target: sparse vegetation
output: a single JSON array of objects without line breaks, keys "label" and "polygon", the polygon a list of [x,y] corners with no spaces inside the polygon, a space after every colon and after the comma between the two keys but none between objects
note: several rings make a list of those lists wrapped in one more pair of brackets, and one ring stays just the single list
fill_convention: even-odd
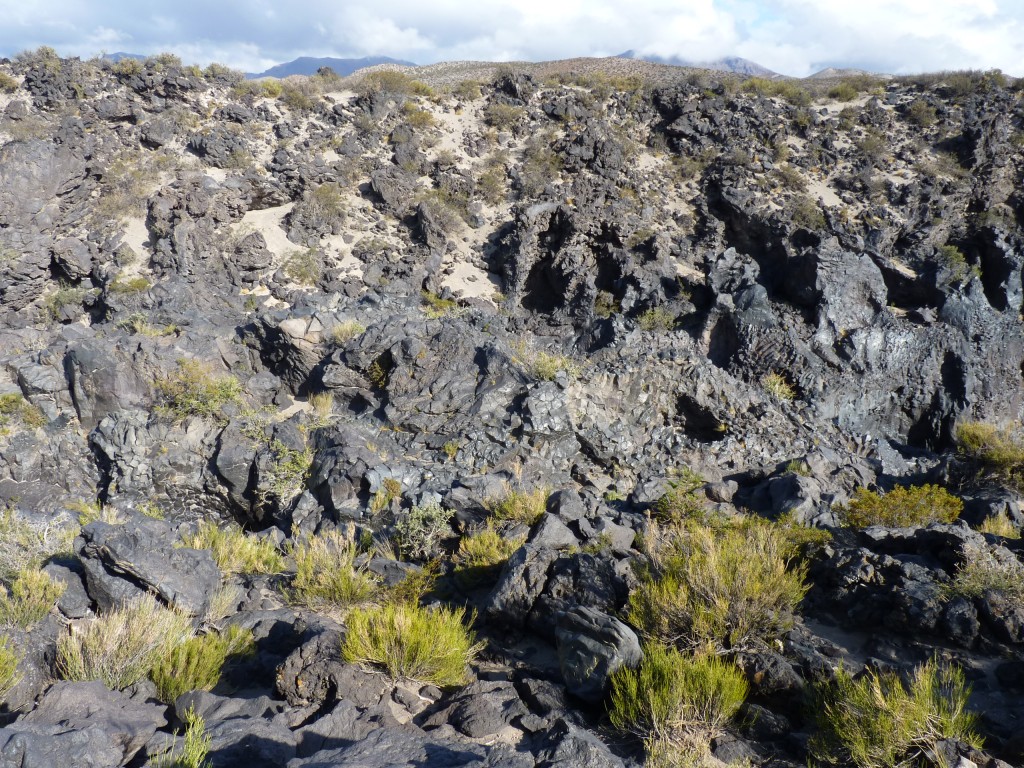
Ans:
[{"label": "sparse vegetation", "polygon": [[182,359],[177,362],[177,370],[157,382],[156,386],[161,402],[157,409],[158,413],[177,422],[193,417],[215,418],[220,416],[221,409],[228,405],[241,403],[242,388],[238,380],[230,374],[218,375],[213,373],[211,365],[192,359]]},{"label": "sparse vegetation", "polygon": [[185,536],[181,542],[184,546],[196,549],[206,549],[210,550],[220,570],[225,573],[254,573],[269,574],[282,572],[284,565],[283,557],[269,538],[247,535],[238,525],[220,526],[211,521],[202,521],[195,533]]},{"label": "sparse vegetation", "polygon": [[818,203],[806,196],[801,195],[794,198],[791,218],[795,226],[812,231],[822,230],[826,225],[826,219]]},{"label": "sparse vegetation", "polygon": [[486,124],[498,130],[505,131],[513,131],[525,117],[524,108],[507,104],[494,102],[490,104],[484,109],[483,116]]},{"label": "sparse vegetation", "polygon": [[548,488],[536,488],[531,491],[510,490],[506,495],[498,499],[492,499],[487,502],[487,507],[496,520],[509,520],[523,523],[531,526],[538,522],[546,511],[547,502],[550,492]]},{"label": "sparse vegetation", "polygon": [[11,641],[7,636],[0,636],[0,704],[4,701],[8,693],[17,685],[21,678],[18,668],[22,658]]},{"label": "sparse vegetation", "polygon": [[287,595],[293,602],[306,605],[316,609],[329,609],[344,610],[356,604],[370,600],[377,588],[376,581],[369,573],[355,565],[356,548],[339,533],[329,532],[316,536],[312,536],[293,546],[292,551],[296,566],[296,572]]},{"label": "sparse vegetation", "polygon": [[315,248],[308,248],[303,250],[295,250],[287,257],[284,263],[284,272],[289,279],[304,286],[316,286],[323,277],[323,264],[320,252]]},{"label": "sparse vegetation", "polygon": [[956,440],[958,452],[977,467],[979,475],[1003,482],[1015,488],[1024,487],[1024,443],[1008,430],[999,428],[992,424],[968,421],[958,425],[956,431]]},{"label": "sparse vegetation", "polygon": [[0,626],[28,629],[46,617],[65,590],[65,585],[53,579],[45,572],[33,567],[25,567],[16,574],[8,590],[0,586]]},{"label": "sparse vegetation", "polygon": [[395,524],[395,543],[402,554],[415,560],[428,559],[443,539],[452,536],[450,522],[454,514],[452,510],[443,508],[438,503],[427,503],[422,505],[415,506],[400,515]]},{"label": "sparse vegetation", "polygon": [[872,491],[862,487],[855,491],[852,499],[845,505],[841,505],[838,510],[845,526],[864,527],[875,525],[894,527],[922,526],[934,522],[950,523],[958,518],[963,508],[963,502],[940,486],[926,484],[921,486],[897,487],[888,493]]},{"label": "sparse vegetation", "polygon": [[370,509],[373,514],[378,514],[390,507],[393,501],[401,498],[402,488],[400,481],[394,478],[385,478],[371,499],[370,505]]},{"label": "sparse vegetation", "polygon": [[0,72],[0,93],[12,93],[16,92],[19,86],[19,81],[6,73]]},{"label": "sparse vegetation", "polygon": [[357,321],[353,320],[348,320],[340,323],[331,328],[329,335],[330,340],[335,344],[340,345],[363,334],[366,330],[365,326]]},{"label": "sparse vegetation", "polygon": [[10,394],[0,395],[0,437],[20,428],[29,429],[35,429],[46,425],[48,420],[43,412],[39,408],[28,401],[20,394],[14,393]]},{"label": "sparse vegetation", "polygon": [[449,315],[457,310],[458,306],[456,301],[449,299],[445,299],[435,294],[428,291],[422,291],[421,296],[424,306],[424,311],[427,316],[432,319],[438,319]]},{"label": "sparse vegetation", "polygon": [[707,507],[707,501],[702,489],[706,480],[688,467],[684,467],[677,478],[671,481],[664,495],[658,499],[652,507],[652,517],[660,523],[669,523],[695,519],[702,519]]},{"label": "sparse vegetation", "polygon": [[222,632],[215,632],[191,637],[168,649],[157,658],[149,674],[157,688],[160,699],[171,705],[180,696],[188,691],[199,690],[210,691],[220,679],[224,665],[230,659],[252,655],[255,647],[251,631],[232,624]]},{"label": "sparse vegetation", "polygon": [[509,556],[525,543],[526,536],[505,537],[491,523],[481,530],[466,535],[461,539],[457,555],[457,578],[461,584],[471,587],[493,581]]},{"label": "sparse vegetation", "polygon": [[906,687],[897,673],[868,670],[856,679],[843,669],[838,670],[834,680],[819,686],[814,708],[820,731],[810,744],[814,759],[831,762],[849,761],[860,768],[895,768],[929,762],[936,753],[937,742],[946,739],[956,739],[979,749],[983,744],[977,732],[977,716],[966,710],[970,689],[960,669],[933,661],[917,666]]},{"label": "sparse vegetation", "polygon": [[788,402],[794,400],[797,394],[796,390],[781,373],[771,372],[762,377],[761,384],[767,392],[777,399]]},{"label": "sparse vegetation", "polygon": [[191,708],[184,713],[185,728],[180,751],[170,749],[165,753],[158,755],[146,765],[150,768],[212,768],[212,763],[207,759],[212,741],[212,736],[206,733],[205,720]]},{"label": "sparse vegetation", "polygon": [[410,679],[443,687],[457,686],[467,681],[467,668],[481,648],[475,641],[474,634],[464,626],[467,618],[464,609],[442,607],[426,609],[411,603],[395,603],[352,610],[347,619],[347,631],[342,646],[342,655],[346,662],[379,667],[394,679]]},{"label": "sparse vegetation", "polygon": [[676,320],[675,315],[665,307],[657,307],[646,310],[638,316],[637,321],[638,326],[643,330],[651,332],[665,332],[670,331],[674,328]]},{"label": "sparse vegetation", "polygon": [[1009,518],[1005,512],[1001,512],[988,517],[976,528],[979,532],[1009,539],[1019,539],[1021,536],[1021,531]]},{"label": "sparse vegetation", "polygon": [[46,559],[58,553],[70,551],[72,542],[78,529],[59,520],[31,521],[18,514],[10,507],[0,508],[0,581],[10,584],[15,580],[20,572],[31,569],[38,569]]},{"label": "sparse vegetation", "polygon": [[971,549],[964,553],[963,561],[956,571],[951,584],[947,588],[947,594],[965,597],[972,599],[982,597],[988,592],[996,593],[1015,604],[1024,603],[1024,565],[1011,553],[1005,550]]}]

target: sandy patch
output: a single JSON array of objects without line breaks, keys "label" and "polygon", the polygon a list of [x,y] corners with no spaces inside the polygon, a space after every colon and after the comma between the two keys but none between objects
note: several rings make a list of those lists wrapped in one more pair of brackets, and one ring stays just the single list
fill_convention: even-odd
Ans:
[{"label": "sandy patch", "polygon": [[255,231],[262,234],[267,244],[267,247],[279,260],[300,247],[288,240],[283,224],[284,217],[294,208],[294,203],[289,203],[281,206],[260,210],[248,211],[243,217],[240,223],[233,225],[233,232],[237,233],[251,231]]},{"label": "sandy patch", "polygon": [[132,217],[125,220],[124,225],[124,241],[140,259],[146,260],[151,256],[150,240],[150,234],[143,217]]},{"label": "sandy patch", "polygon": [[815,179],[808,180],[807,192],[810,197],[815,200],[821,200],[823,204],[829,207],[840,207],[845,204],[838,195],[826,182]]},{"label": "sandy patch", "polygon": [[459,260],[449,265],[444,269],[445,275],[441,282],[442,287],[449,289],[456,296],[466,299],[478,299],[493,302],[494,293],[501,290],[501,282],[497,276],[464,260]]}]

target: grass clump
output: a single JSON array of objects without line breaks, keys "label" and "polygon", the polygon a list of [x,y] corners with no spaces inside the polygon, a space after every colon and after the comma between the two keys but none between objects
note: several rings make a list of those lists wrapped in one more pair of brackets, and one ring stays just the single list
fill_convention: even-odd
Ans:
[{"label": "grass clump", "polygon": [[302,449],[291,448],[279,440],[272,440],[269,446],[273,459],[267,470],[265,480],[265,488],[262,492],[264,503],[270,495],[285,503],[303,491],[306,485],[310,474],[314,455],[312,449],[307,447]]},{"label": "grass clump", "polygon": [[642,661],[636,669],[622,667],[611,676],[608,710],[611,723],[618,730],[662,743],[684,742],[687,734],[697,732],[709,738],[719,733],[735,714],[746,698],[748,687],[744,674],[733,664],[706,650],[692,655],[655,644],[647,647]]},{"label": "grass clump", "polygon": [[220,570],[226,574],[247,573],[270,574],[282,572],[284,565],[284,558],[270,539],[247,535],[243,529],[236,525],[221,527],[210,521],[202,521],[195,533],[183,537],[182,543],[185,547],[210,550]]},{"label": "grass clump", "polygon": [[1019,539],[1021,535],[1020,529],[1011,521],[1005,512],[1001,512],[990,516],[984,520],[977,528],[978,531],[985,534],[989,534],[1009,539]]},{"label": "grass clump", "polygon": [[178,423],[194,416],[207,418],[218,416],[225,405],[241,403],[242,388],[237,378],[229,374],[215,375],[209,365],[196,360],[184,359],[178,361],[178,367],[175,372],[157,382],[157,390],[162,402],[157,411]]},{"label": "grass clump", "polygon": [[6,73],[0,72],[0,93],[15,93],[19,86],[19,81]]},{"label": "grass clump", "polygon": [[1000,429],[991,424],[980,422],[963,422],[956,429],[956,443],[959,454],[976,465],[979,475],[985,476],[998,480],[1018,489],[1024,487],[1024,444],[1007,430]]},{"label": "grass clump", "polygon": [[377,584],[371,575],[355,565],[356,548],[340,534],[335,532],[328,532],[323,534],[310,537],[291,549],[297,568],[288,595],[292,602],[315,608],[346,609],[351,606],[369,600],[376,592]]},{"label": "grass clump", "polygon": [[444,539],[452,535],[450,522],[455,512],[432,502],[412,508],[401,515],[395,524],[395,541],[400,552],[407,557],[418,560],[427,559]]},{"label": "grass clump", "polygon": [[18,667],[21,661],[21,656],[14,647],[10,639],[5,636],[0,636],[0,703],[4,700],[7,695],[20,681],[20,675],[18,671]]},{"label": "grass clump", "polygon": [[205,720],[191,708],[184,715],[184,721],[186,726],[180,751],[171,750],[159,755],[148,763],[149,768],[212,768],[212,764],[207,758],[213,737],[206,733]]},{"label": "grass clump", "polygon": [[852,499],[845,505],[839,506],[840,518],[846,526],[861,528],[876,525],[891,527],[909,527],[926,525],[934,522],[951,523],[958,518],[963,508],[962,501],[939,486],[927,484],[921,486],[897,487],[888,493],[871,491],[863,487],[856,489]]},{"label": "grass clump", "polygon": [[458,307],[457,302],[453,300],[443,298],[429,291],[422,291],[421,296],[424,307],[424,312],[430,319],[436,319],[450,315],[456,311]]},{"label": "grass clump", "polygon": [[36,406],[17,393],[0,395],[0,437],[18,426],[29,429],[34,429],[46,425],[48,420],[43,412]]},{"label": "grass clump", "polygon": [[33,567],[27,567],[18,572],[8,590],[0,586],[0,626],[29,628],[46,617],[65,590],[65,584],[54,580],[45,572]]},{"label": "grass clump", "polygon": [[254,652],[255,646],[251,630],[233,625],[223,631],[194,636],[171,648],[157,659],[150,672],[150,676],[157,688],[159,699],[170,705],[185,692],[197,690],[210,691],[219,682],[224,665],[229,659],[248,656]]},{"label": "grass clump", "polygon": [[833,681],[819,687],[815,707],[820,733],[811,741],[811,752],[819,760],[851,762],[860,768],[893,768],[928,763],[936,753],[937,743],[945,739],[955,739],[981,749],[982,740],[976,731],[977,717],[966,709],[970,690],[961,669],[932,661],[916,667],[905,686],[897,673],[868,671],[857,679],[841,668]]},{"label": "grass clump", "polygon": [[40,567],[46,559],[60,552],[70,551],[72,542],[78,531],[73,526],[59,524],[49,520],[43,523],[30,522],[8,507],[0,510],[0,581],[11,584],[23,570]]},{"label": "grass clump", "polygon": [[652,517],[659,522],[668,523],[694,519],[702,519],[706,510],[706,498],[701,491],[706,481],[701,475],[685,466],[677,479],[669,482],[669,486],[665,494],[656,501],[652,508]]},{"label": "grass clump", "polygon": [[509,557],[526,542],[524,535],[505,538],[493,525],[488,525],[483,529],[465,536],[460,541],[456,559],[456,579],[464,586],[471,587],[493,581]]},{"label": "grass clump", "polygon": [[670,331],[675,327],[676,317],[666,307],[657,307],[646,310],[638,316],[637,323],[640,328],[645,331],[664,332]]},{"label": "grass clump", "polygon": [[487,500],[486,507],[496,520],[510,520],[531,526],[538,522],[546,511],[547,501],[551,491],[547,488],[542,487],[529,491],[521,491],[511,490],[504,496],[498,499]]},{"label": "grass clump", "polygon": [[629,597],[628,617],[644,636],[654,641],[691,648],[712,647],[720,651],[764,647],[792,625],[792,614],[808,589],[805,583],[806,567],[802,564],[791,565],[791,548],[784,533],[769,523],[748,521],[712,529],[702,522],[694,521],[652,531],[645,542],[650,559],[649,570],[641,576],[641,584]]},{"label": "grass clump", "polygon": [[443,687],[463,685],[467,678],[466,668],[483,647],[475,642],[475,636],[465,625],[465,609],[441,607],[428,610],[413,603],[403,602],[352,610],[347,619],[347,630],[341,651],[345,662],[377,666],[396,679],[406,678]]},{"label": "grass clump", "polygon": [[1024,602],[1024,567],[1014,555],[1003,550],[992,551],[985,549],[978,550],[972,547],[955,573],[952,581],[945,590],[949,596],[960,596],[970,599],[981,598],[987,593],[994,593],[1015,603]]},{"label": "grass clump", "polygon": [[366,330],[366,326],[354,320],[346,320],[332,327],[329,333],[329,337],[332,342],[339,345],[343,344],[350,340],[362,335]]},{"label": "grass clump", "polygon": [[145,678],[157,662],[172,649],[192,636],[191,622],[185,614],[162,606],[151,596],[147,594],[101,616],[81,629],[74,629],[59,639],[57,647],[57,669],[62,678],[74,681],[101,680],[110,690],[122,690]]},{"label": "grass clump", "polygon": [[284,273],[291,280],[299,284],[307,286],[315,286],[323,276],[323,265],[318,250],[314,247],[303,250],[295,250],[287,258],[284,264]]},{"label": "grass clump", "polygon": [[370,511],[376,515],[389,508],[394,500],[401,498],[402,488],[400,481],[394,478],[385,478],[370,500]]}]

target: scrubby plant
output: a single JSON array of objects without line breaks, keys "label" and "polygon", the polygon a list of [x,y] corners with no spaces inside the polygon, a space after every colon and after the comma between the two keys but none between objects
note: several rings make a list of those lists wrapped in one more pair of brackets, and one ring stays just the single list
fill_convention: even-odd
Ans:
[{"label": "scrubby plant", "polygon": [[498,130],[512,130],[525,118],[525,111],[522,107],[496,102],[490,104],[484,109],[483,114],[484,120],[486,124]]},{"label": "scrubby plant", "polygon": [[0,395],[0,437],[19,426],[29,429],[35,429],[45,425],[48,420],[41,410],[24,398],[21,394],[14,393],[10,394]]},{"label": "scrubby plant", "polygon": [[458,306],[456,301],[449,299],[445,299],[429,291],[424,290],[421,294],[425,314],[432,319],[436,319],[450,315],[457,310]]},{"label": "scrubby plant", "polygon": [[996,479],[1015,488],[1024,487],[1024,443],[1018,439],[1009,431],[988,423],[967,421],[958,425],[956,429],[956,441],[958,452],[977,466],[980,475]]},{"label": "scrubby plant", "polygon": [[353,610],[346,619],[347,628],[341,651],[345,662],[362,664],[380,668],[395,679],[410,679],[443,687],[458,686],[467,681],[467,668],[482,648],[475,640],[475,634],[465,627],[466,609],[442,607],[428,609],[405,601]]},{"label": "scrubby plant", "polygon": [[369,94],[375,92],[409,96],[414,95],[430,97],[434,95],[433,90],[427,85],[398,70],[378,70],[365,75],[356,87],[357,92]]},{"label": "scrubby plant", "polygon": [[913,101],[906,110],[907,119],[919,127],[925,128],[934,124],[937,119],[937,114],[935,108],[929,105],[927,101],[919,98]]},{"label": "scrubby plant", "polygon": [[262,501],[266,502],[271,495],[285,503],[297,495],[305,488],[311,470],[314,453],[311,448],[305,447],[301,449],[292,448],[279,440],[272,440],[268,447],[272,455],[272,460],[268,465],[264,476],[265,484]]},{"label": "scrubby plant", "polygon": [[622,667],[611,675],[608,709],[611,724],[620,731],[663,743],[678,743],[695,732],[708,737],[718,734],[735,714],[746,698],[748,687],[744,674],[733,663],[707,651],[685,654],[673,648],[653,644],[646,647],[643,659],[637,668]]},{"label": "scrubby plant", "polygon": [[107,287],[108,292],[118,294],[127,294],[144,292],[149,289],[152,285],[146,277],[142,276],[137,276],[129,278],[119,275]]},{"label": "scrubby plant", "polygon": [[702,476],[687,467],[683,467],[676,478],[669,482],[667,490],[652,506],[652,517],[660,523],[669,523],[692,519],[702,519],[706,509],[706,496],[701,492],[706,481]]},{"label": "scrubby plant", "polygon": [[955,572],[952,580],[945,590],[948,595],[965,597],[971,599],[983,597],[987,592],[995,593],[1015,603],[1024,602],[1024,565],[1011,553],[1005,550],[972,549],[965,552],[963,561]]},{"label": "scrubby plant", "polygon": [[17,513],[11,507],[0,508],[0,581],[11,584],[23,570],[40,567],[46,559],[58,553],[70,551],[72,542],[77,534],[77,528],[60,520],[47,519],[43,522],[32,522]]},{"label": "scrubby plant", "polygon": [[212,736],[206,732],[205,720],[195,712],[193,708],[189,708],[185,713],[183,718],[186,726],[180,750],[169,749],[164,753],[158,755],[147,763],[148,768],[212,768],[212,763],[207,759],[212,741]]},{"label": "scrubby plant", "polygon": [[793,223],[798,227],[812,231],[823,229],[826,225],[825,216],[817,202],[806,196],[801,195],[794,198],[791,218]]},{"label": "scrubby plant", "polygon": [[831,98],[841,102],[851,101],[858,97],[858,90],[852,84],[845,82],[841,82],[828,90],[827,95]]},{"label": "scrubby plant", "polygon": [[539,521],[546,511],[547,502],[551,490],[541,486],[531,491],[517,490],[509,490],[503,497],[487,500],[485,505],[496,520],[510,520],[532,526]]},{"label": "scrubby plant", "polygon": [[329,333],[329,337],[332,342],[339,345],[344,343],[363,334],[366,330],[366,326],[354,320],[346,320],[332,327]]},{"label": "scrubby plant", "polygon": [[713,528],[695,521],[653,530],[644,539],[651,564],[629,599],[628,616],[649,640],[691,648],[713,647],[721,650],[759,647],[775,639],[792,625],[793,613],[807,591],[805,565],[791,563],[789,544],[782,532],[769,523],[751,520]]},{"label": "scrubby plant", "polygon": [[761,383],[765,390],[774,397],[783,401],[791,401],[795,399],[797,394],[795,388],[787,380],[783,375],[776,372],[771,372],[761,377]]},{"label": "scrubby plant", "polygon": [[400,481],[394,478],[385,478],[382,482],[370,501],[370,509],[373,514],[378,514],[390,507],[394,500],[401,498],[402,488]]},{"label": "scrubby plant", "polygon": [[367,571],[355,565],[356,548],[338,532],[328,532],[310,537],[292,546],[291,553],[295,561],[296,572],[288,591],[289,600],[315,608],[346,609],[351,606],[369,600],[377,589],[377,582]]},{"label": "scrubby plant", "polygon": [[421,108],[410,102],[406,102],[402,108],[402,113],[405,123],[412,128],[418,130],[426,129],[435,125],[435,120],[431,112]]},{"label": "scrubby plant", "polygon": [[655,307],[647,310],[640,314],[637,319],[637,324],[643,331],[664,332],[670,331],[674,328],[676,320],[675,315],[665,307]]},{"label": "scrubby plant", "polygon": [[323,276],[323,265],[321,255],[316,248],[309,248],[302,250],[294,250],[286,258],[284,264],[284,273],[291,280],[304,286],[315,286]]},{"label": "scrubby plant", "polygon": [[939,247],[937,253],[939,262],[949,270],[951,280],[955,283],[960,283],[970,274],[971,269],[965,256],[959,248],[951,244],[947,244]]},{"label": "scrubby plant", "polygon": [[1017,525],[1013,523],[1005,512],[1000,512],[988,517],[977,526],[977,530],[982,533],[993,535],[1009,539],[1019,539],[1021,536],[1021,532]]},{"label": "scrubby plant", "polygon": [[20,675],[18,668],[21,661],[21,656],[18,652],[9,638],[5,636],[0,636],[0,702],[3,702],[7,695],[20,681]]},{"label": "scrubby plant", "polygon": [[199,690],[206,691],[212,690],[219,681],[225,664],[229,659],[249,656],[254,652],[255,646],[252,631],[232,624],[223,631],[193,636],[168,649],[157,658],[149,674],[156,686],[159,698],[167,704],[173,704],[179,696],[189,691]]},{"label": "scrubby plant", "polygon": [[15,93],[19,86],[19,81],[6,73],[0,72],[0,93]]},{"label": "scrubby plant", "polygon": [[853,497],[848,503],[837,508],[843,524],[852,527],[865,527],[876,525],[895,527],[908,527],[925,525],[935,522],[950,523],[958,518],[963,508],[963,502],[940,486],[926,484],[921,486],[897,487],[888,493],[872,491],[862,487],[855,490]]},{"label": "scrubby plant", "polygon": [[182,612],[164,607],[148,594],[102,615],[83,627],[73,629],[58,640],[57,651],[57,670],[62,678],[74,681],[101,680],[110,690],[121,690],[145,678],[160,658],[192,636],[191,620]]},{"label": "scrubby plant", "polygon": [[492,581],[510,556],[527,540],[525,535],[505,537],[493,525],[489,524],[482,529],[464,536],[460,541],[456,559],[456,578],[462,585],[471,587]]},{"label": "scrubby plant", "polygon": [[817,686],[814,713],[820,730],[811,743],[811,751],[814,758],[832,763],[849,761],[860,768],[895,768],[932,762],[939,741],[952,738],[980,749],[983,742],[976,730],[978,717],[967,711],[970,689],[960,668],[931,661],[915,668],[906,686],[897,673],[869,670],[856,679],[843,669],[838,670],[834,680]]},{"label": "scrubby plant", "polygon": [[211,521],[202,521],[195,532],[182,538],[183,546],[195,549],[209,549],[220,570],[225,573],[252,573],[269,574],[282,572],[285,560],[272,541],[268,538],[249,535],[238,525],[219,526]]},{"label": "scrubby plant", "polygon": [[219,416],[222,408],[227,405],[241,403],[242,388],[237,378],[229,374],[215,375],[210,365],[193,359],[178,360],[176,371],[157,381],[156,389],[162,401],[156,411],[178,423],[190,417],[210,418]]},{"label": "scrubby plant", "polygon": [[82,287],[61,282],[56,290],[45,297],[43,304],[44,308],[49,316],[55,320],[60,319],[65,309],[69,307],[80,308],[87,295],[87,290]]},{"label": "scrubby plant", "polygon": [[413,559],[420,560],[428,558],[442,541],[452,535],[450,522],[454,514],[453,510],[443,508],[437,503],[432,502],[416,506],[400,514],[395,523],[395,543],[402,554]]},{"label": "scrubby plant", "polygon": [[9,590],[0,586],[0,626],[11,627],[29,628],[46,617],[64,592],[67,585],[53,579],[46,573],[34,567],[26,567],[18,572],[10,585]]}]

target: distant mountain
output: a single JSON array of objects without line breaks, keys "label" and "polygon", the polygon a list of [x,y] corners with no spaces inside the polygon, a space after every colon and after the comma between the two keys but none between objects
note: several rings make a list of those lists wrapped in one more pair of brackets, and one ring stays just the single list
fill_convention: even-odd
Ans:
[{"label": "distant mountain", "polygon": [[417,66],[412,62],[395,59],[385,56],[350,59],[345,59],[326,57],[300,57],[292,61],[277,65],[261,73],[256,74],[248,73],[247,77],[251,79],[266,77],[284,78],[293,75],[312,75],[322,67],[329,67],[340,76],[347,76],[360,69],[382,64],[392,64],[406,66]]},{"label": "distant mountain", "polygon": [[830,67],[810,75],[808,79],[828,79],[861,76],[877,76],[864,70],[848,68],[832,68]]},{"label": "distant mountain", "polygon": [[111,61],[115,63],[124,59],[133,59],[141,61],[147,60],[148,56],[140,54],[120,52],[109,54],[104,54],[103,58]]},{"label": "distant mountain", "polygon": [[769,77],[779,77],[779,74],[760,65],[755,62],[739,57],[724,57],[713,61],[697,62],[684,59],[678,56],[664,57],[652,55],[641,55],[631,49],[617,56],[621,58],[634,59],[675,66],[701,68],[750,76]]}]

